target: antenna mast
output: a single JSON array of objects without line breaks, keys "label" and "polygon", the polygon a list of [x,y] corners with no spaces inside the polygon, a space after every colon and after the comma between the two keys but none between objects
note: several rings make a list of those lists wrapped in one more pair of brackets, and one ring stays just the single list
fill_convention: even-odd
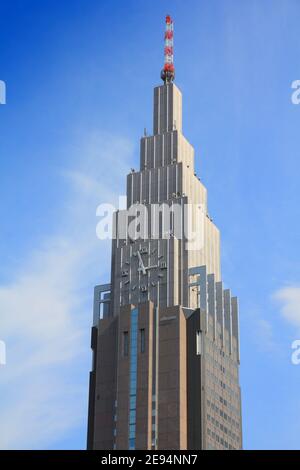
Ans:
[{"label": "antenna mast", "polygon": [[173,34],[174,36],[173,29],[173,21],[169,14],[166,17],[165,42],[164,49],[164,66],[161,72],[161,77],[165,84],[170,83],[174,80],[175,76],[174,60],[173,53]]}]

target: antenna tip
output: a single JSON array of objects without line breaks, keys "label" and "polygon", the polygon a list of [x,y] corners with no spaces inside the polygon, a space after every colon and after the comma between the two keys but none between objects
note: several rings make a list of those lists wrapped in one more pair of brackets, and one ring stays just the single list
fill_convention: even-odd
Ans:
[{"label": "antenna tip", "polygon": [[166,15],[165,43],[164,52],[165,57],[163,70],[161,72],[161,77],[164,83],[169,83],[173,81],[175,77],[175,72],[173,54],[173,21],[170,15]]}]

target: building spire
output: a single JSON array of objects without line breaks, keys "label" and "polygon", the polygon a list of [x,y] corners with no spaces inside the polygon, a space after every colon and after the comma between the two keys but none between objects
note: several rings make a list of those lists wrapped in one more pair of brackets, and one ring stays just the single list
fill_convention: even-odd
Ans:
[{"label": "building spire", "polygon": [[165,42],[164,49],[164,66],[161,72],[161,77],[165,84],[173,81],[175,77],[174,59],[173,54],[173,21],[169,14],[166,17]]}]

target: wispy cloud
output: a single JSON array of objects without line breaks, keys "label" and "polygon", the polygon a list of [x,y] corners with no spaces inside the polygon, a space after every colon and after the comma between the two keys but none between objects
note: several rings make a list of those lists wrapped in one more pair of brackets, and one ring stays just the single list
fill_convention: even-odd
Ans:
[{"label": "wispy cloud", "polygon": [[286,286],[279,289],[274,293],[273,297],[280,305],[280,311],[283,318],[290,324],[295,327],[300,328],[300,286],[294,285],[289,285],[291,286]]},{"label": "wispy cloud", "polygon": [[63,221],[56,233],[48,234],[46,228],[43,244],[28,255],[25,264],[20,266],[9,284],[0,286],[0,337],[7,343],[7,365],[0,370],[0,448],[47,448],[86,420],[86,412],[88,368],[90,363],[89,338],[93,284],[109,267],[109,242],[101,242],[96,239],[96,208],[99,203],[116,201],[124,186],[124,176],[131,163],[133,148],[126,139],[92,133],[71,149],[74,156],[74,168],[63,169],[61,173],[66,182],[66,194],[59,217]]}]

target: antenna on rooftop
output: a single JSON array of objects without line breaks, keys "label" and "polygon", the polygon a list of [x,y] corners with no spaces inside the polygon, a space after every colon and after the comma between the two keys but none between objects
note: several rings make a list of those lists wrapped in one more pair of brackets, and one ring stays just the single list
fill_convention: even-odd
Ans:
[{"label": "antenna on rooftop", "polygon": [[166,18],[165,40],[164,51],[164,66],[161,72],[161,77],[165,84],[170,83],[174,80],[175,76],[174,60],[173,53],[173,48],[174,44],[173,39],[174,34],[173,31],[173,21],[170,15],[167,15]]}]

